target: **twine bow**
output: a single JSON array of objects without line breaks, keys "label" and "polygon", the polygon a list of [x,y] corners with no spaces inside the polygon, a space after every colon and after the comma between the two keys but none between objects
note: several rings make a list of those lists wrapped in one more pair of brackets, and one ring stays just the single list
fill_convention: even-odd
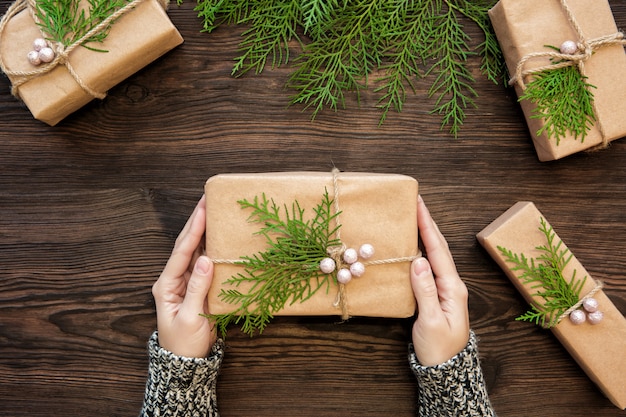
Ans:
[{"label": "twine bow", "polygon": [[[8,76],[12,76],[17,78],[12,85],[11,92],[15,97],[19,98],[19,87],[32,79],[48,73],[59,65],[65,66],[72,77],[77,83],[86,93],[95,98],[102,99],[106,96],[106,92],[95,91],[83,81],[70,62],[70,56],[73,50],[85,43],[88,39],[106,30],[114,21],[134,8],[139,4],[146,0],[133,0],[110,15],[105,19],[86,33],[79,39],[67,46],[59,42],[55,42],[52,46],[55,53],[55,57],[51,62],[30,71],[15,71],[7,68],[1,56],[0,57],[0,69]],[[35,12],[37,6],[35,0],[16,0],[9,8],[0,22],[0,40],[4,32],[7,24],[9,20],[22,11],[28,8],[35,23],[40,23]],[[165,8],[167,5],[167,1],[161,0],[161,5]]]},{"label": "twine bow", "polygon": [[[616,45],[626,45],[626,41],[622,32],[618,32],[591,39],[586,38],[583,30],[574,15],[566,0],[560,0],[560,3],[565,13],[570,24],[575,31],[579,39],[577,44],[578,48],[578,52],[574,54],[566,54],[554,51],[528,53],[518,62],[514,76],[510,78],[509,82],[511,85],[518,84],[522,90],[526,90],[526,85],[524,81],[525,76],[544,71],[568,67],[576,65],[580,73],[584,76],[585,72],[584,62],[588,60],[593,54],[595,50],[605,46]],[[527,62],[532,59],[550,57],[554,63],[530,69],[524,69]],[[599,118],[596,123],[600,132],[603,142],[601,146],[605,147],[608,146],[608,139]],[[597,113],[596,109],[594,103],[594,113]]]}]

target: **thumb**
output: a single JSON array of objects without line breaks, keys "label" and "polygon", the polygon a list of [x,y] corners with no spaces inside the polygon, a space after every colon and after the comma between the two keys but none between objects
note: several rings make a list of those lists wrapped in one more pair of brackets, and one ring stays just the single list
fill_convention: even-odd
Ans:
[{"label": "thumb", "polygon": [[411,284],[418,306],[418,313],[424,317],[432,317],[441,313],[441,309],[437,286],[431,269],[430,264],[426,258],[421,257],[413,261],[411,269]]},{"label": "thumb", "polygon": [[205,312],[208,292],[212,282],[213,277],[214,265],[212,261],[206,256],[200,256],[196,261],[194,269],[188,282],[185,296],[182,304],[184,309],[197,313],[201,313]]}]

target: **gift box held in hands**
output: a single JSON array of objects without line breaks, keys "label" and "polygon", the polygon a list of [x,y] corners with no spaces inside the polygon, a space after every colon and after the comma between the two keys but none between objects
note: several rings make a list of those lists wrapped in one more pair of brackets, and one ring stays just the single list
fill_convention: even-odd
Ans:
[{"label": "gift box held in hands", "polygon": [[[514,86],[519,98],[528,97],[520,101],[539,160],[544,161],[559,159],[580,151],[607,147],[610,141],[626,136],[626,108],[622,105],[626,94],[626,55],[624,51],[625,38],[617,28],[607,0],[501,0],[488,12],[503,53]],[[573,85],[572,80],[580,82],[577,95],[565,91],[565,85]],[[559,84],[547,80],[562,80]],[[566,107],[573,111],[563,111]],[[551,113],[557,117],[547,117]],[[538,96],[544,101],[537,101]]]},{"label": "gift box held in hands", "polygon": [[[63,42],[53,40],[54,36],[44,30],[44,22],[33,8],[40,7],[37,1],[17,0],[3,17],[0,27],[0,66],[12,83],[13,94],[23,100],[35,118],[50,125],[54,125],[95,98],[104,98],[108,90],[184,41],[169,19],[164,9],[168,5],[155,0],[132,0],[120,3],[120,7],[107,9],[108,14],[95,22],[91,30],[78,39],[72,41],[71,34]],[[29,53],[44,46],[50,48],[50,56],[30,59]],[[88,4],[70,2],[55,3],[67,7],[90,10]],[[104,40],[84,43],[85,39],[104,37]],[[48,45],[36,45],[39,39],[47,39]],[[56,34],[63,33],[66,28],[55,28]]]},{"label": "gift box held in hands", "polygon": [[518,202],[477,235],[478,240],[503,270],[528,303],[535,307],[519,318],[541,324],[550,329],[590,378],[615,405],[622,409],[626,408],[626,319],[602,290],[602,284],[594,280],[561,240],[532,202]]},{"label": "gift box held in hands", "polygon": [[[308,288],[295,299],[292,295],[279,301],[274,298],[268,315],[330,315],[402,318],[412,316],[417,308],[409,279],[410,263],[418,255],[417,238],[417,180],[407,176],[387,174],[333,173],[297,172],[217,175],[208,180],[205,187],[207,212],[206,253],[215,263],[215,274],[209,294],[209,313],[215,315],[236,313],[241,304],[229,301],[226,295],[229,291],[238,291],[244,294],[265,284],[272,285],[284,278],[294,279],[298,286],[305,282],[318,291],[311,295]],[[242,262],[243,257],[268,259],[284,249],[285,259],[267,261],[270,269],[278,266],[284,275],[260,281],[253,279],[235,284],[227,282],[234,277],[248,276],[249,262]],[[261,234],[261,229],[274,221],[257,220],[258,207],[265,202],[271,213],[278,211],[280,219],[290,218],[296,225],[287,236],[282,230]],[[353,270],[347,278],[341,270]],[[261,270],[253,275],[267,277]],[[302,224],[310,224],[302,234]]]}]

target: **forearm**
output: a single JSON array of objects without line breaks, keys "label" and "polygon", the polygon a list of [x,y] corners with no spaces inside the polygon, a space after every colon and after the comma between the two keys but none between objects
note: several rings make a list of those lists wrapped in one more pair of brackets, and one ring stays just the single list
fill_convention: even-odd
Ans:
[{"label": "forearm", "polygon": [[418,415],[432,417],[465,416],[488,417],[496,415],[490,403],[482,371],[480,366],[476,339],[475,334],[471,332],[469,341],[465,349],[445,363],[435,366],[421,366],[411,346],[409,356],[409,360],[411,368],[417,378],[419,390],[418,407]]},{"label": "forearm", "polygon": [[164,417],[185,416],[196,416],[219,417],[216,401],[216,380],[223,358],[223,342],[219,339],[213,347],[210,354],[207,358],[190,358],[177,356],[159,346],[156,331],[150,338],[148,345],[149,361],[149,370],[143,406],[139,417],[160,416]]}]

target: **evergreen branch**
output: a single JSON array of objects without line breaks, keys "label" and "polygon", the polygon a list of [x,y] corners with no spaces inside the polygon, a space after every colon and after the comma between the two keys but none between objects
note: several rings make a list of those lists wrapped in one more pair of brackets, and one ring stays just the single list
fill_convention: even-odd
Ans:
[{"label": "evergreen branch", "polygon": [[428,97],[435,97],[435,107],[431,112],[442,115],[442,127],[450,125],[450,132],[456,137],[465,118],[465,109],[470,106],[475,107],[473,98],[478,95],[470,85],[475,81],[466,64],[468,57],[476,53],[470,51],[467,42],[469,38],[464,32],[453,7],[449,4],[445,11],[440,3],[438,18],[433,20],[432,33],[426,51],[425,61],[434,60],[434,64],[427,70],[426,75],[435,73],[435,79],[428,93]]},{"label": "evergreen branch", "polygon": [[[333,201],[325,191],[321,203],[314,208],[314,216],[308,221],[305,217],[305,211],[296,200],[289,209],[286,205],[281,208],[272,199],[268,200],[264,193],[261,198],[255,197],[252,202],[245,199],[238,201],[241,208],[253,210],[247,221],[260,224],[262,228],[254,234],[264,236],[268,249],[252,255],[244,256],[236,264],[243,267],[244,271],[229,278],[225,283],[235,288],[222,289],[219,296],[224,302],[238,305],[234,311],[227,314],[211,315],[222,335],[226,334],[227,326],[232,323],[241,324],[241,330],[251,336],[257,331],[261,333],[272,318],[274,313],[286,305],[306,301],[324,287],[328,290],[335,275],[322,273],[319,268],[319,262],[327,256],[327,248],[341,244],[334,236],[340,226],[332,227],[331,224],[339,213],[332,213]],[[243,283],[250,287],[246,292],[242,292],[237,289]]]},{"label": "evergreen branch", "polygon": [[[38,0],[35,14],[38,20],[37,24],[46,35],[48,39],[66,46],[74,44],[118,10],[125,6],[130,0],[88,0],[89,7],[87,13],[80,5],[78,0]],[[91,43],[100,43],[105,40],[114,22],[110,23],[108,27],[85,40],[81,45],[88,49],[100,52],[107,52],[87,45]]]},{"label": "evergreen branch", "polygon": [[288,82],[288,86],[299,92],[291,99],[291,104],[302,103],[307,108],[312,108],[312,119],[326,106],[336,111],[339,107],[345,108],[344,91],[354,91],[359,98],[359,91],[367,86],[367,78],[370,72],[380,61],[379,55],[370,47],[377,41],[372,36],[372,26],[379,11],[380,1],[358,0],[343,9],[333,17],[333,25],[313,39],[311,43],[305,46],[303,52],[296,61],[296,67]]},{"label": "evergreen branch", "polygon": [[[247,24],[240,47],[241,55],[234,60],[233,75],[240,75],[252,70],[259,74],[268,65],[274,67],[289,63],[289,42],[295,40],[303,46],[301,54],[294,60],[287,86],[295,90],[289,104],[302,104],[313,120],[325,107],[335,111],[346,108],[346,94],[353,93],[359,103],[360,91],[370,87],[370,77],[374,75],[374,92],[380,94],[377,105],[381,112],[379,126],[386,120],[389,110],[402,111],[409,89],[415,93],[415,79],[430,74],[434,78],[427,95],[435,100],[433,112],[442,115],[441,127],[450,126],[450,131],[456,137],[466,116],[465,109],[475,105],[476,92],[472,86],[475,81],[467,66],[470,58],[480,54],[481,72],[496,83],[504,72],[504,61],[486,12],[497,0],[251,0],[197,0],[196,9],[204,24],[204,31],[210,32],[223,23]],[[460,18],[468,18],[484,32],[484,39],[477,48],[471,49]],[[418,73],[418,65],[428,64],[425,74]],[[302,28],[308,39],[300,39],[298,28]]]},{"label": "evergreen branch", "polygon": [[328,28],[333,22],[328,18],[332,16],[339,7],[338,0],[301,0],[302,24],[305,34],[308,34],[314,38],[316,38]]},{"label": "evergreen branch", "polygon": [[272,69],[289,61],[289,42],[293,39],[301,42],[296,31],[297,25],[300,20],[300,7],[299,0],[256,0],[246,16],[240,18],[239,23],[251,25],[243,34],[244,38],[240,45],[241,55],[236,58],[232,73],[239,76],[253,69],[257,73],[261,73],[270,59]]},{"label": "evergreen branch", "polygon": [[546,238],[547,244],[536,247],[542,253],[535,259],[529,259],[523,254],[518,255],[499,245],[498,249],[504,255],[506,262],[513,264],[511,270],[521,273],[518,278],[525,285],[531,284],[531,288],[537,290],[533,296],[541,298],[541,302],[536,301],[531,303],[531,310],[519,316],[515,320],[529,321],[544,327],[551,327],[557,324],[558,318],[568,309],[579,301],[582,288],[586,280],[586,276],[581,279],[576,279],[576,271],[574,270],[569,281],[564,278],[563,271],[573,256],[567,248],[562,248],[562,241],[554,243],[556,235],[552,228],[541,217],[539,230],[543,233]]},{"label": "evergreen branch", "polygon": [[549,138],[555,138],[557,146],[560,142],[560,139],[570,133],[576,140],[579,136],[582,143],[596,120],[593,107],[593,93],[591,89],[596,87],[586,82],[587,77],[582,75],[575,65],[562,68],[545,70],[534,74],[533,80],[528,83],[523,95],[519,96],[519,100],[529,100],[537,105],[530,117],[536,119],[544,119],[544,125],[538,130],[537,135],[541,135],[545,132]]},{"label": "evergreen branch", "polygon": [[[377,92],[385,92],[379,99],[378,106],[383,111],[379,121],[379,126],[384,122],[390,109],[400,112],[406,99],[406,85],[415,93],[415,87],[412,80],[416,76],[420,76],[418,67],[422,56],[420,48],[420,43],[415,41],[421,36],[421,24],[426,8],[421,8],[417,11],[413,8],[409,9],[405,4],[398,2],[388,12],[386,20],[390,27],[386,30],[381,29],[380,32],[384,33],[383,38],[386,49],[381,53],[391,61],[381,67],[383,75],[380,80],[383,84],[374,90]],[[407,15],[419,16],[410,20]]]}]

